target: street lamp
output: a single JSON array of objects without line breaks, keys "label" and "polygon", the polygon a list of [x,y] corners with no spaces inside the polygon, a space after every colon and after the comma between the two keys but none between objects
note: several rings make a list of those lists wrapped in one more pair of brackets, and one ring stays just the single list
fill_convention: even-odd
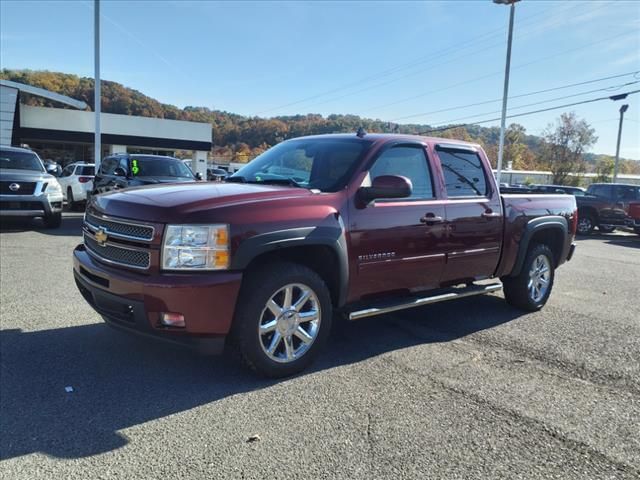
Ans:
[{"label": "street lamp", "polygon": [[100,66],[100,0],[94,0],[94,111],[95,119],[94,142],[94,158],[95,172],[97,173],[99,169],[101,161],[101,93]]},{"label": "street lamp", "polygon": [[619,162],[619,154],[620,150],[622,127],[623,123],[624,113],[628,110],[629,104],[624,104],[619,108],[620,116],[618,134],[617,141],[616,154],[615,158],[614,169],[613,182],[616,183],[618,174]]},{"label": "street lamp", "polygon": [[508,41],[506,59],[503,96],[501,122],[498,157],[497,170],[496,177],[498,186],[500,183],[504,146],[505,131],[507,103],[511,55],[512,39],[515,8],[515,3],[520,0],[493,0],[494,4],[506,5],[510,5],[510,11],[508,35]]}]

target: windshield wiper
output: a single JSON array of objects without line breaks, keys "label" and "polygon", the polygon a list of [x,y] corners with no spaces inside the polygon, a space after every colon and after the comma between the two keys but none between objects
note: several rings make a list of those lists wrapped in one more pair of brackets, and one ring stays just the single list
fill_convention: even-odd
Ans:
[{"label": "windshield wiper", "polygon": [[234,183],[247,183],[247,182],[246,178],[242,176],[238,176],[234,175],[235,176],[230,176],[225,178],[224,180],[225,182]]},{"label": "windshield wiper", "polygon": [[303,185],[292,178],[274,178],[270,179],[266,179],[247,181],[247,183],[266,184],[270,184],[285,185],[292,186],[298,188],[308,188]]}]

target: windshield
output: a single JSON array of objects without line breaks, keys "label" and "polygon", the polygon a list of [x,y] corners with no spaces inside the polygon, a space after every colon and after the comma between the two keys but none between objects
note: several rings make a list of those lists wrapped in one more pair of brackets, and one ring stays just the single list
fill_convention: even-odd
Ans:
[{"label": "windshield", "polygon": [[43,166],[40,160],[35,153],[18,151],[0,150],[0,169],[25,170],[31,170],[39,172],[44,172]]},{"label": "windshield", "polygon": [[131,160],[131,172],[134,177],[176,177],[193,179],[194,176],[190,169],[180,160],[164,157],[133,157]]},{"label": "windshield", "polygon": [[243,181],[251,183],[281,183],[328,192],[333,192],[343,188],[356,166],[363,153],[373,142],[357,139],[313,138],[309,139],[292,140],[281,143],[262,154],[227,179],[231,181]]}]

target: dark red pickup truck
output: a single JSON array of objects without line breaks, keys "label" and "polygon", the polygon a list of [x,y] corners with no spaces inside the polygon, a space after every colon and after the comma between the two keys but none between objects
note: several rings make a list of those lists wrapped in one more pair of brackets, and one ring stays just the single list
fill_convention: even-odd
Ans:
[{"label": "dark red pickup truck", "polygon": [[74,275],[81,294],[109,324],[130,331],[194,347],[204,353],[220,353],[227,339],[237,346],[248,366],[267,376],[287,376],[307,367],[329,334],[334,311],[352,320],[456,298],[487,293],[503,288],[507,302],[529,311],[540,309],[550,296],[556,268],[571,257],[578,218],[573,195],[500,195],[484,152],[478,145],[444,139],[360,133],[356,135],[327,135],[293,139],[276,145],[222,183],[184,184],[135,188],[93,197],[87,209],[83,226],[84,242],[74,250]]},{"label": "dark red pickup truck", "polygon": [[612,232],[617,227],[626,226],[634,228],[636,233],[640,233],[640,185],[612,183],[598,183],[589,185],[586,195],[576,197],[579,215],[578,233],[583,235],[590,234],[596,226],[601,232],[606,233]]}]

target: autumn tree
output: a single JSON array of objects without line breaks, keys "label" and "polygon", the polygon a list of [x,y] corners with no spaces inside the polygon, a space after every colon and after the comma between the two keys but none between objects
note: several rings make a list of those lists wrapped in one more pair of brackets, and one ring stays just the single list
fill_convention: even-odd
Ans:
[{"label": "autumn tree", "polygon": [[595,183],[611,182],[613,176],[614,166],[615,161],[612,157],[608,156],[603,156],[597,160],[596,164],[595,169],[596,176],[594,180]]},{"label": "autumn tree", "polygon": [[579,176],[570,174],[584,173],[586,167],[583,155],[597,140],[594,129],[584,120],[577,117],[574,112],[561,114],[554,124],[549,124],[543,135],[542,156],[542,161],[553,174],[553,183],[562,185],[569,184],[576,185],[579,181]]}]

